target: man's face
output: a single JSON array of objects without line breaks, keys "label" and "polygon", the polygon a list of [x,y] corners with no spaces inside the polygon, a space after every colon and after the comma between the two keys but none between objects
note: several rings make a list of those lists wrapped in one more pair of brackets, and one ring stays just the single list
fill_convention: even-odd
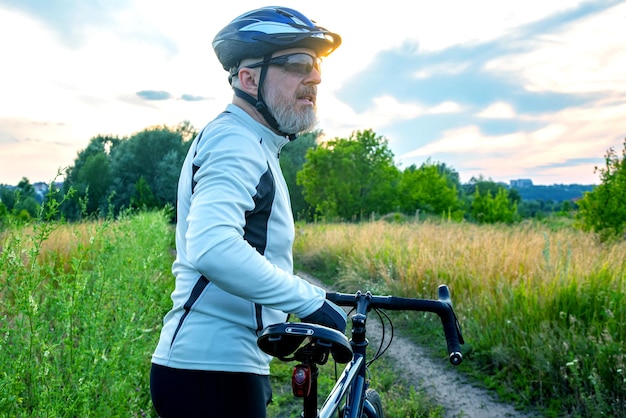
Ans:
[{"label": "man's face", "polygon": [[316,106],[317,85],[321,82],[321,74],[319,68],[319,61],[314,51],[301,48],[296,48],[282,51],[275,53],[272,58],[274,60],[278,59],[279,64],[269,66],[263,88],[263,96],[272,114],[277,121],[282,131],[288,133],[299,133],[312,130],[317,125]]}]

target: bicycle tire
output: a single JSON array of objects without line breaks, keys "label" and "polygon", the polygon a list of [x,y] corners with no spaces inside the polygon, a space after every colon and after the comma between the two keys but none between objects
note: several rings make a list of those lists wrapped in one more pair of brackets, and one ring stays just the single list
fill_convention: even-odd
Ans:
[{"label": "bicycle tire", "polygon": [[[373,407],[375,411],[378,418],[384,418],[381,398],[378,392],[374,389],[370,388],[366,390],[365,397],[370,403]],[[370,418],[364,413],[362,418]]]}]

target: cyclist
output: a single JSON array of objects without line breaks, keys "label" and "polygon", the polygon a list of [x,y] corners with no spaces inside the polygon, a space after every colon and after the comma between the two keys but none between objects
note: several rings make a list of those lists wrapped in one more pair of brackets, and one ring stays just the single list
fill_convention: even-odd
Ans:
[{"label": "cyclist", "polygon": [[251,11],[236,18],[216,35],[212,46],[228,76],[235,95],[224,111],[208,124],[194,140],[181,170],[178,188],[176,240],[177,257],[172,268],[176,283],[172,296],[173,306],[165,316],[159,342],[152,357],[151,394],[156,411],[162,417],[265,417],[265,409],[271,398],[269,375],[270,357],[257,347],[257,338],[266,325],[287,321],[287,313],[293,313],[303,320],[345,331],[346,316],[343,310],[325,299],[324,291],[293,274],[292,250],[294,227],[288,192],[278,161],[281,148],[299,133],[312,130],[316,123],[316,90],[321,81],[320,61],[340,45],[341,37],[317,25],[296,10],[279,7],[268,7]]}]

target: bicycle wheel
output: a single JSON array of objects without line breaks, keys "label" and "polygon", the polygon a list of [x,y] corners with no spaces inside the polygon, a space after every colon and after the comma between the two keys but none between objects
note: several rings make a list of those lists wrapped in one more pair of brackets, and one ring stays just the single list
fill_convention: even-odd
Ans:
[{"label": "bicycle wheel", "polygon": [[[376,413],[377,418],[384,418],[383,412],[382,403],[379,393],[375,390],[370,388],[366,390],[365,396],[367,401],[369,401]],[[371,418],[364,412],[362,416],[364,418]]]}]

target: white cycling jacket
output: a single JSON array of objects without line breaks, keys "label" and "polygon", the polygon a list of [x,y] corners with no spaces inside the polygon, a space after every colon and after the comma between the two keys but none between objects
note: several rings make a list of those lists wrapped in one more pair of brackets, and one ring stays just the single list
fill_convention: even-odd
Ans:
[{"label": "white cycling jacket", "polygon": [[260,124],[236,105],[229,105],[224,113],[208,124],[193,142],[182,168],[178,188],[176,241],[177,255],[172,270],[176,278],[175,290],[172,294],[173,307],[165,316],[159,342],[152,358],[153,363],[174,368],[269,374],[270,357],[258,349],[256,341],[260,331],[268,325],[285,321],[289,312],[304,318],[323,306],[325,291],[292,274],[292,250],[294,227],[288,191],[278,161],[279,151],[288,141]]}]

